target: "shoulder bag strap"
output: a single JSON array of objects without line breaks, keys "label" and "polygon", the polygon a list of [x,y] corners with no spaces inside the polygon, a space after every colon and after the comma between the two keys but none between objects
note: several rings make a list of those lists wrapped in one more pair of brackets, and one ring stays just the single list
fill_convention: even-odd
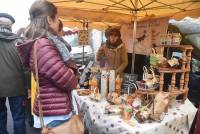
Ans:
[{"label": "shoulder bag strap", "polygon": [[36,86],[36,91],[37,95],[36,99],[38,99],[39,111],[40,125],[41,123],[42,128],[45,128],[43,117],[42,104],[40,95],[39,86],[38,70],[37,53],[37,40],[36,40],[33,47],[34,47],[34,60],[35,72]]}]

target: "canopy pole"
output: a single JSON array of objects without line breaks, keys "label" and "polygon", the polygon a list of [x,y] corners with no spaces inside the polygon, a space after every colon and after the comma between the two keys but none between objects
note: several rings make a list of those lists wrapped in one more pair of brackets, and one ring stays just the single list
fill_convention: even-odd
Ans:
[{"label": "canopy pole", "polygon": [[136,34],[137,28],[136,30],[137,26],[137,12],[138,0],[135,0],[135,11],[134,9],[133,14],[134,18],[133,16],[134,20],[133,33],[133,46],[132,59],[132,63],[131,74],[134,74],[134,70],[135,60],[135,47],[137,43]]},{"label": "canopy pole", "polygon": [[[85,45],[82,45],[83,50],[82,48],[83,52],[82,50],[82,66],[86,63],[84,62],[85,58],[85,54],[84,49]],[[83,30],[88,30],[88,21],[87,20],[83,20]]]}]

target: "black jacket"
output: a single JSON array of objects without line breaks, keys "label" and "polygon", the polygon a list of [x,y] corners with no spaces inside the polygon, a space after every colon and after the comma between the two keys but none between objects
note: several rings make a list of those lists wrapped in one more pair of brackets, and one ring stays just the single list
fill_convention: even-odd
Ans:
[{"label": "black jacket", "polygon": [[18,36],[12,33],[4,32],[0,32],[0,98],[3,97],[8,97],[21,96],[26,94],[26,86],[25,88],[26,81],[23,67],[19,58],[15,44],[18,40],[19,39]]}]

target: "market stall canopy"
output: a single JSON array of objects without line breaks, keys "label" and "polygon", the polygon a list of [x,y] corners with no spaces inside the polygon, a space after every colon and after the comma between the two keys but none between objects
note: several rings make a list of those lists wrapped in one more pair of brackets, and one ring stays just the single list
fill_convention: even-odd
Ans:
[{"label": "market stall canopy", "polygon": [[[88,28],[90,29],[94,28],[99,30],[103,30],[109,27],[110,26],[120,26],[121,23],[117,23],[101,22],[97,22],[89,20],[88,21]],[[82,29],[83,25],[83,22],[85,21],[76,19],[61,17],[61,19],[63,23],[63,25],[69,27],[73,28],[76,27],[80,29]]]},{"label": "market stall canopy", "polygon": [[[200,0],[49,0],[52,1],[58,8],[58,12],[60,16],[63,20],[68,20],[68,18],[74,18],[80,20],[85,20],[85,19],[89,20],[89,23],[100,22],[104,22],[100,24],[100,23],[96,24],[96,26],[102,27],[110,25],[113,25],[125,23],[131,23],[133,20],[133,15],[137,10],[137,20],[140,21],[146,19],[153,18],[151,17],[156,18],[168,16],[177,20],[179,20],[187,16],[194,17],[199,17],[200,15]],[[67,21],[65,23],[67,26]],[[109,22],[110,24],[107,23]]]}]

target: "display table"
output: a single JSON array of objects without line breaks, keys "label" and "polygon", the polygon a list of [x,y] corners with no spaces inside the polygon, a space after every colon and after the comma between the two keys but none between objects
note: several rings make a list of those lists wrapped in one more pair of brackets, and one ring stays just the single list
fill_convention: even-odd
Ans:
[{"label": "display table", "polygon": [[[72,93],[73,104],[75,101],[75,98],[78,103],[79,104],[84,116],[84,121],[87,129],[93,134],[147,134],[188,134],[197,110],[189,100],[187,99],[184,104],[177,102],[170,108],[169,109],[164,118],[161,122],[152,122],[141,124],[136,121],[133,116],[132,118],[129,122],[125,122],[121,119],[119,115],[110,115],[104,114],[104,110],[106,105],[108,105],[108,101],[102,100],[99,102],[92,101],[88,96],[78,96],[76,91],[75,89]],[[75,111],[77,111],[77,107],[74,103],[74,107]]]}]

